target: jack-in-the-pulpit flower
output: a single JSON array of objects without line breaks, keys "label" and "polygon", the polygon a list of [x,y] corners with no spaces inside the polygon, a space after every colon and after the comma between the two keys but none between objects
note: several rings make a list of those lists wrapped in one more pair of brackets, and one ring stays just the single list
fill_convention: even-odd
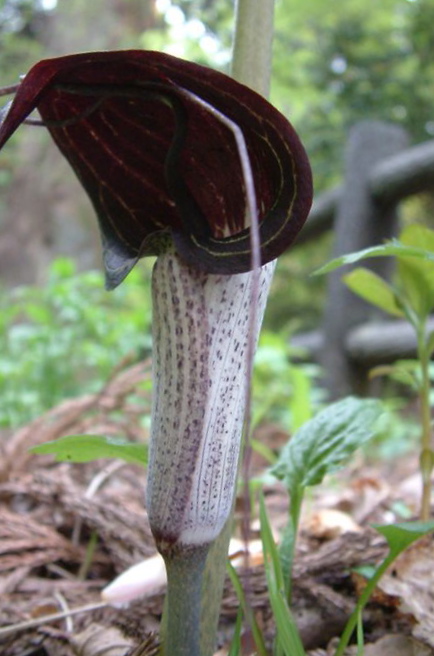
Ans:
[{"label": "jack-in-the-pulpit flower", "polygon": [[181,258],[195,268],[210,273],[240,273],[251,269],[249,217],[246,207],[245,185],[233,134],[193,96],[204,100],[240,127],[247,145],[259,207],[262,265],[278,257],[293,241],[304,223],[310,207],[312,192],[311,172],[305,152],[294,130],[282,114],[258,94],[221,73],[159,52],[138,51],[84,53],[41,61],[30,70],[19,85],[12,103],[0,127],[0,148],[32,111],[37,109],[56,143],[71,165],[94,205],[101,230],[108,287],[117,286],[140,257],[161,254],[172,239]]},{"label": "jack-in-the-pulpit flower", "polygon": [[[102,238],[107,285],[110,289],[120,283],[141,256],[158,255],[153,274],[154,388],[147,504],[151,526],[161,552],[166,554],[180,547],[207,545],[218,535],[229,514],[233,500],[249,373],[248,340],[256,342],[274,265],[272,261],[292,243],[308,215],[312,197],[312,178],[307,156],[292,126],[275,108],[255,92],[219,72],[157,52],[123,51],[72,55],[40,62],[24,77],[0,126],[0,148],[34,109],[38,109],[44,123],[90,197],[97,214]],[[257,298],[252,291],[251,211],[246,181],[234,133],[218,116],[223,115],[243,132],[257,202],[261,265]]]}]

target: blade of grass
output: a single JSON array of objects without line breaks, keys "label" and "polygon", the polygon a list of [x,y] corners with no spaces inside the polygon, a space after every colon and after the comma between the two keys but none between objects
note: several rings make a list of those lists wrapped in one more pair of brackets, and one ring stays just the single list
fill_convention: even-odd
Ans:
[{"label": "blade of grass", "polygon": [[241,606],[238,611],[236,621],[234,633],[228,654],[228,656],[240,656],[241,652],[241,633],[243,613]]},{"label": "blade of grass", "polygon": [[364,652],[364,633],[362,617],[362,613],[361,610],[358,614],[357,625],[357,656],[363,656]]},{"label": "blade of grass", "polygon": [[277,547],[274,541],[262,494],[260,500],[260,512],[261,536],[264,553],[264,563],[271,605],[276,625],[277,636],[276,641],[276,655],[306,656],[296,624],[286,600],[283,574]]},{"label": "blade of grass", "polygon": [[240,580],[236,571],[232,564],[228,561],[227,566],[227,570],[241,607],[248,623],[251,628],[254,640],[256,645],[258,656],[268,656],[268,654],[261,631],[250,606],[247,602],[244,593]]}]

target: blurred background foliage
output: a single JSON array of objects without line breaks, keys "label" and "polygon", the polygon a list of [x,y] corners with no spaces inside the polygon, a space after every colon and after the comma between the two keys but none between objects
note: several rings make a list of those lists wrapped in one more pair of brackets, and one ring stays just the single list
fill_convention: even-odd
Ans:
[{"label": "blurred background foliage", "polygon": [[99,392],[116,370],[150,356],[151,352],[151,308],[149,276],[140,269],[133,270],[126,283],[110,294],[105,293],[103,274],[97,271],[77,272],[73,259],[59,258],[50,265],[45,286],[21,286],[0,292],[0,428],[14,427],[31,420],[53,407],[65,398]]},{"label": "blurred background foliage", "polygon": [[[100,382],[130,349],[141,354],[149,345],[143,336],[149,328],[149,304],[143,309],[137,289],[148,281],[150,265],[143,264],[126,291],[107,296],[99,274],[81,272],[100,268],[99,241],[92,209],[70,171],[43,130],[23,126],[0,155],[0,230],[1,340],[5,355],[0,362],[0,387],[3,400],[12,398],[13,389],[43,375],[49,389],[45,401],[27,399],[24,404],[32,416],[58,400],[57,391],[65,380],[63,395],[92,387],[92,371]],[[434,137],[432,102],[434,87],[434,0],[343,0],[338,4],[315,0],[276,0],[276,23],[271,100],[294,124],[306,147],[313,166],[316,194],[341,181],[343,149],[349,128],[362,119],[380,119],[404,125],[413,144]],[[0,0],[0,86],[12,85],[39,59],[78,51],[126,48],[158,49],[227,71],[231,55],[234,0],[9,0]],[[329,257],[331,236],[327,234],[316,241],[295,248],[280,259],[266,319],[266,329],[285,338],[295,329],[316,327],[324,300],[324,278],[309,278],[309,274]],[[40,365],[40,353],[57,352],[57,360],[70,361],[77,370],[73,376],[47,362]],[[411,199],[405,211],[420,220],[432,207],[432,199]],[[30,357],[14,384],[11,371],[20,351]],[[74,269],[67,270],[69,265],[49,265],[57,255],[74,259]],[[12,407],[0,417],[0,424],[16,423],[12,417],[21,414]],[[118,311],[123,316],[122,331],[115,317]],[[46,332],[51,334],[55,342],[49,345]],[[87,343],[78,352],[74,345]],[[109,348],[106,355],[97,343]],[[92,299],[86,311],[86,297]],[[74,313],[78,323],[71,323]]]},{"label": "blurred background foliage", "polygon": [[[338,6],[318,0],[277,0],[272,100],[295,124],[305,143],[313,162],[317,191],[323,189],[339,178],[342,147],[348,127],[361,119],[375,118],[395,121],[405,126],[415,142],[434,136],[434,118],[432,112],[432,95],[434,84],[434,31],[434,0],[384,0],[380,2],[357,0],[342,0]],[[90,3],[82,0],[0,0],[0,79],[4,85],[13,83],[39,58],[87,49],[139,48],[158,49],[224,70],[228,68],[233,27],[233,0],[94,0]]]}]

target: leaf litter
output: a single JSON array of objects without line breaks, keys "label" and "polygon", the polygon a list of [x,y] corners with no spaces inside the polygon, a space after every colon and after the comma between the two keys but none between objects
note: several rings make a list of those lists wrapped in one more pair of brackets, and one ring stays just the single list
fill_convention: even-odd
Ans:
[{"label": "leaf litter", "polygon": [[[150,403],[150,361],[118,370],[100,393],[66,401],[0,441],[0,652],[4,656],[150,656],[157,654],[159,625],[164,597],[164,584],[147,596],[131,602],[125,609],[102,605],[101,591],[124,570],[156,554],[144,504],[145,471],[139,466],[102,460],[79,464],[54,462],[52,456],[29,454],[29,448],[65,435],[86,433],[125,437],[135,442],[147,442],[148,432],[140,418]],[[376,565],[387,553],[386,541],[369,526],[400,521],[397,510],[404,508],[415,517],[417,504],[417,459],[407,456],[401,460],[371,465],[358,455],[347,468],[314,490],[305,506],[294,568],[293,610],[308,656],[332,656],[339,636],[364,584],[363,576],[355,571],[363,565]],[[404,553],[385,576],[364,614],[365,656],[383,656],[394,653],[404,656],[426,656],[434,653],[434,618],[433,537],[428,535]],[[237,567],[251,605],[270,647],[273,639],[273,625],[262,562],[257,553],[246,570],[240,558]],[[240,605],[230,582],[226,581],[219,632],[219,655],[225,656]],[[287,498],[280,482],[265,485],[265,497],[273,529],[277,536],[287,519]],[[39,625],[2,634],[1,629],[81,607],[88,610],[54,621],[42,621]],[[275,426],[262,425],[257,433],[274,450],[290,437]],[[245,655],[253,653],[251,636],[246,626],[241,637]],[[257,542],[259,531],[256,511],[251,517],[251,538]],[[237,535],[243,515],[243,499],[237,499]],[[255,474],[265,470],[265,465],[256,454],[253,463]],[[356,655],[354,645],[347,652]]]}]

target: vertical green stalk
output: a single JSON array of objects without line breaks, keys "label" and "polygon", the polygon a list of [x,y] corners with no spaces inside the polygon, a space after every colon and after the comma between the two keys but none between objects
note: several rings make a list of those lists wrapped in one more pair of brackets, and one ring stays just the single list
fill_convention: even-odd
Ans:
[{"label": "vertical green stalk", "polygon": [[304,496],[305,488],[301,486],[296,486],[291,490],[290,497],[290,508],[289,512],[290,518],[283,535],[279,553],[282,566],[282,570],[284,581],[286,598],[290,606],[292,595],[292,578],[293,566],[301,512]]},{"label": "vertical green stalk", "polygon": [[391,552],[377,569],[374,575],[369,580],[359,599],[356,607],[349,619],[342,634],[334,656],[343,656],[346,648],[357,624],[360,615],[365,607],[377,585],[379,581],[388,568],[396,558],[396,553]]},{"label": "vertical green stalk", "polygon": [[422,497],[420,515],[421,521],[428,521],[430,514],[431,486],[431,476],[433,468],[433,454],[431,442],[431,420],[430,397],[430,385],[429,372],[430,354],[427,346],[425,321],[422,321],[417,327],[418,354],[421,370],[421,379],[419,395],[422,431],[421,442],[420,467],[422,478]]},{"label": "vertical green stalk", "polygon": [[[236,25],[233,50],[232,69],[232,76],[238,81],[247,85],[266,97],[269,92],[271,73],[272,50],[274,15],[274,0],[238,0],[236,10]],[[232,530],[232,515],[227,522],[222,532],[210,547],[203,574],[201,626],[200,651],[201,656],[207,656],[213,653],[221,603],[229,542]]]},{"label": "vertical green stalk", "polygon": [[[166,611],[168,615],[166,619],[167,625],[170,629],[165,635],[164,653],[170,656],[190,656],[201,653],[199,631],[201,611],[201,589],[206,558],[209,546],[192,548],[187,553],[185,549],[165,557],[168,582]],[[184,612],[187,605],[188,613]]]},{"label": "vertical green stalk", "polygon": [[236,11],[236,29],[234,42],[232,68],[232,75],[235,79],[260,93],[266,98],[269,94],[271,72],[274,12],[274,0],[238,0]]},{"label": "vertical green stalk", "polygon": [[233,518],[232,513],[221,533],[210,546],[203,573],[200,626],[200,652],[201,656],[210,656],[214,653],[218,623],[219,618],[225,578],[229,544],[232,533]]}]

